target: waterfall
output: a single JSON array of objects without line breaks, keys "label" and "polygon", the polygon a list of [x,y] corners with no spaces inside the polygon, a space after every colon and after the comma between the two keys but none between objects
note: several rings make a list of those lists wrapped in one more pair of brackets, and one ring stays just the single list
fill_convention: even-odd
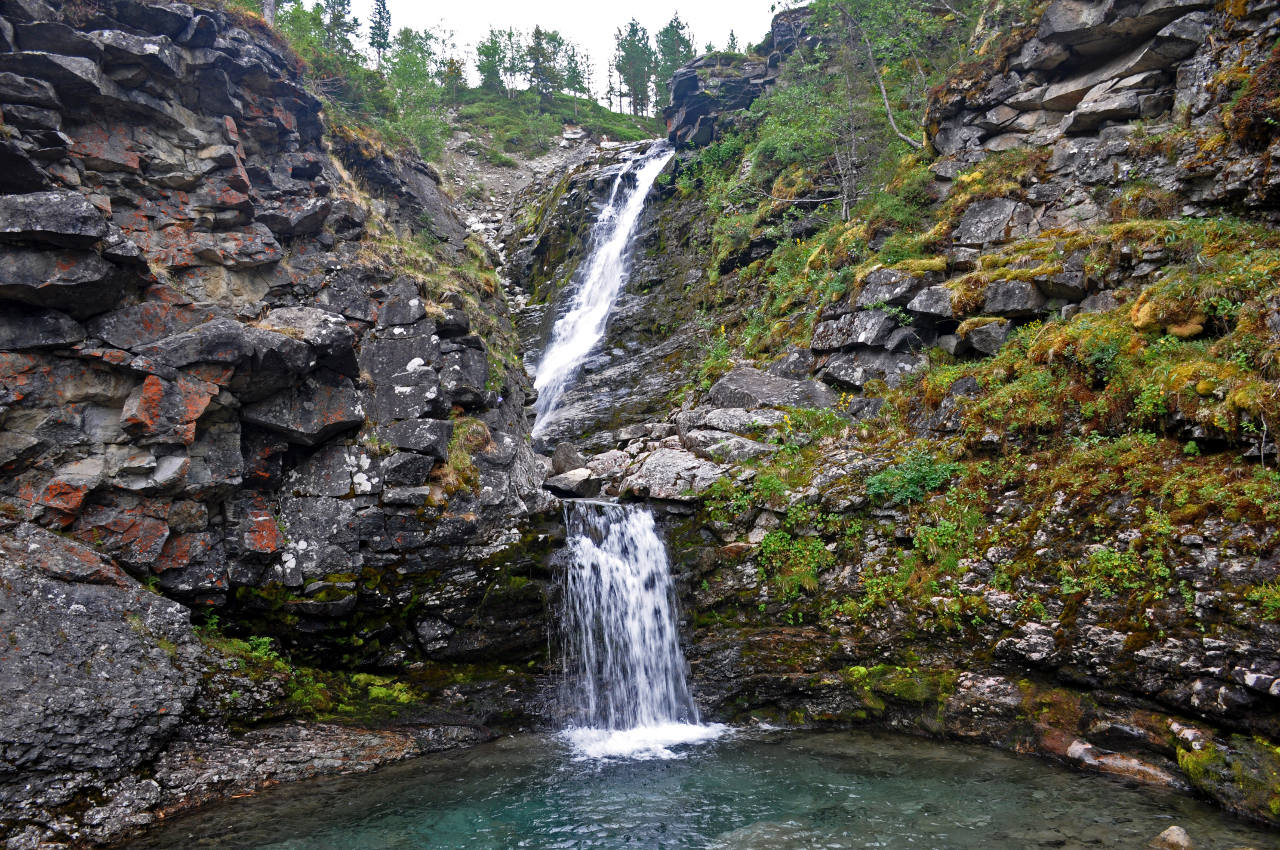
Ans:
[{"label": "waterfall", "polygon": [[608,199],[590,234],[590,252],[574,277],[575,286],[568,310],[554,325],[551,338],[537,367],[534,384],[538,394],[534,407],[536,415],[533,436],[541,434],[551,422],[555,411],[583,361],[604,335],[607,319],[629,270],[631,242],[646,198],[653,183],[674,152],[666,143],[656,143],[644,155],[626,164],[613,182]]},{"label": "waterfall", "polygon": [[563,579],[561,704],[568,716],[568,738],[586,756],[672,757],[668,746],[717,738],[724,726],[702,725],[686,680],[685,661],[679,645],[674,606],[674,594],[666,552],[651,512],[641,507],[573,500],[565,504],[568,562]]}]

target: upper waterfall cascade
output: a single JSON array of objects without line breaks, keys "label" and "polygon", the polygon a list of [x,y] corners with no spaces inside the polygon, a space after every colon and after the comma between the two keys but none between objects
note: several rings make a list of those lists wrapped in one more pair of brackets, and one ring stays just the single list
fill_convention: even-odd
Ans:
[{"label": "upper waterfall cascade", "polygon": [[654,182],[675,152],[665,143],[659,143],[625,166],[615,178],[603,210],[593,226],[589,242],[590,252],[574,278],[575,285],[567,311],[555,323],[550,340],[537,367],[534,384],[538,394],[534,407],[536,417],[532,435],[539,436],[553,420],[562,397],[574,379],[581,364],[603,337],[610,312],[628,275],[633,237],[647,196]]}]

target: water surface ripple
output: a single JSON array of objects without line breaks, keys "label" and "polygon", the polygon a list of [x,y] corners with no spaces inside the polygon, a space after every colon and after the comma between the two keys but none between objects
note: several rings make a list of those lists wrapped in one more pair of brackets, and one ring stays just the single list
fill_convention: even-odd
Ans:
[{"label": "water surface ripple", "polygon": [[458,848],[465,850],[635,848],[705,848],[719,850],[818,850],[822,848],[863,848],[963,850],[967,848],[1141,848],[1172,823],[1185,827],[1199,850],[1277,847],[1276,835],[1251,828],[1183,795],[1130,788],[1114,781],[983,748],[864,733],[777,733],[743,733],[692,749],[687,758],[670,760],[581,760],[559,738],[533,735],[505,739],[465,751],[424,758],[364,777],[320,781],[280,789],[172,822],[160,833],[134,846],[142,848],[253,848],[257,850],[373,850],[377,848]]}]

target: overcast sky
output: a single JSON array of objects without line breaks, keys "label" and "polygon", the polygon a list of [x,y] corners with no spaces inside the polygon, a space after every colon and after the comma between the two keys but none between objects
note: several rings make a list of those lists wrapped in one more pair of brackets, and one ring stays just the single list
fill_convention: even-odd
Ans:
[{"label": "overcast sky", "polygon": [[[393,30],[406,26],[416,29],[443,27],[452,31],[474,81],[474,44],[485,37],[490,27],[529,31],[536,25],[555,30],[588,50],[597,69],[593,87],[598,93],[605,89],[605,67],[612,55],[615,31],[633,16],[653,35],[677,12],[692,30],[696,52],[702,52],[708,40],[721,50],[726,44],[730,30],[734,30],[742,47],[759,42],[767,32],[771,22],[770,0],[689,0],[679,3],[664,0],[654,3],[615,4],[606,0],[455,0],[449,3],[421,2],[417,0],[388,0]],[[361,36],[367,36],[367,25],[373,0],[353,0],[352,8],[362,25]]]}]

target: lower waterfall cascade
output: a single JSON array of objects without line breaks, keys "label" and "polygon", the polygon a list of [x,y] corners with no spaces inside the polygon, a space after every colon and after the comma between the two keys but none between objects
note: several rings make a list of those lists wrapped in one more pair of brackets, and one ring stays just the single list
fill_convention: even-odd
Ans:
[{"label": "lower waterfall cascade", "polygon": [[679,645],[673,587],[666,550],[651,512],[641,507],[600,502],[570,501],[565,504],[568,562],[565,569],[560,622],[563,676],[560,703],[567,716],[567,736],[581,755],[592,756],[667,757],[670,745],[708,740],[719,736],[726,728],[720,725],[702,725],[686,679],[686,663]]}]

